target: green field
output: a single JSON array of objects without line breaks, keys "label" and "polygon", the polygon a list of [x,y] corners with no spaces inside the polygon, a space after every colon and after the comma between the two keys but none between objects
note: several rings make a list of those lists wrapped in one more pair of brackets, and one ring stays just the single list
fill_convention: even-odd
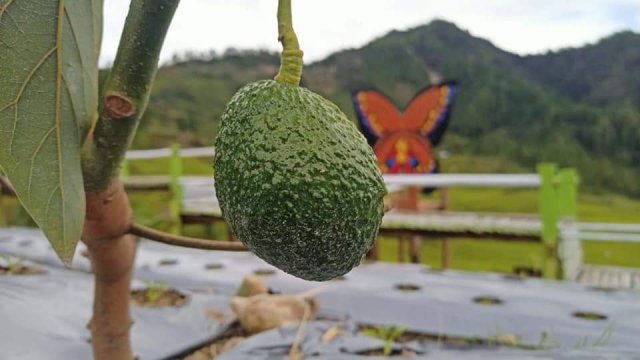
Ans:
[{"label": "green field", "polygon": [[[452,268],[477,271],[512,272],[515,267],[539,268],[543,259],[542,247],[537,244],[476,240],[452,240]],[[450,210],[458,211],[532,214],[537,212],[537,192],[533,190],[487,189],[450,189]],[[587,194],[581,193],[579,201],[579,221],[631,223],[640,223],[640,200],[627,198],[612,194]],[[584,245],[585,263],[617,266],[640,267],[640,257],[634,254],[640,253],[640,244],[610,243],[589,242]],[[136,215],[137,221],[162,229],[169,228],[168,193],[138,193],[132,195],[131,199]],[[167,174],[168,161],[160,160],[131,163],[131,174]],[[436,268],[441,267],[441,240],[425,241],[422,248],[422,258],[425,263]],[[184,229],[186,234],[194,236],[208,236],[216,238],[224,238],[227,230],[221,224],[209,229],[200,225],[191,225]],[[208,175],[212,173],[211,160],[199,160],[189,159],[184,165],[185,173],[195,175]],[[380,242],[380,256],[383,261],[398,261],[398,245],[396,239],[382,238]],[[17,225],[29,225],[26,215],[16,206],[14,199],[4,199],[5,209],[8,209],[10,223]],[[492,161],[482,166],[484,170],[494,171],[503,170],[491,165]],[[474,167],[462,163],[461,159],[451,163],[465,168]]]}]

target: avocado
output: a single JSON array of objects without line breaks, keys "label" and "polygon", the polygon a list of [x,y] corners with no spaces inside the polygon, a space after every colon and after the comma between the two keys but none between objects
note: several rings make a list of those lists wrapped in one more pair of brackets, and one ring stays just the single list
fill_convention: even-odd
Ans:
[{"label": "avocado", "polygon": [[270,80],[265,80],[246,85],[235,94],[222,116],[220,132],[215,144],[215,186],[220,206],[228,224],[243,243],[260,258],[290,274],[306,280],[324,281],[343,275],[359,264],[376,239],[383,214],[383,199],[386,189],[373,152],[364,138],[337,106],[324,98],[304,88]]}]

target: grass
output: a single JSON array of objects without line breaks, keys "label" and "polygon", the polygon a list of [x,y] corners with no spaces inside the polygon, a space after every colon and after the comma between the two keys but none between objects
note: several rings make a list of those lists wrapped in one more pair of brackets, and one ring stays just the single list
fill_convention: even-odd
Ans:
[{"label": "grass", "polygon": [[[539,268],[542,264],[543,250],[539,244],[519,243],[511,243],[489,240],[452,240],[452,268],[474,271],[511,272],[517,267]],[[537,212],[537,194],[536,190],[504,189],[463,189],[457,188],[450,191],[450,209],[455,211],[534,214]],[[640,223],[640,199],[631,199],[615,194],[580,194],[578,216],[581,221],[599,222]],[[633,267],[640,267],[640,258],[634,255],[640,252],[640,244],[587,242],[583,245],[585,262],[591,264]],[[131,201],[135,211],[137,221],[165,230],[169,228],[168,193],[138,193],[131,196]],[[130,163],[131,174],[168,174],[168,159],[148,161],[137,161]],[[424,263],[436,268],[441,266],[442,242],[437,239],[423,242],[422,259]],[[184,163],[184,173],[191,175],[212,175],[212,159],[186,159]],[[481,159],[472,165],[465,159],[452,159],[447,168],[458,171],[471,167],[471,172],[480,164],[483,170],[505,171],[489,159]],[[217,224],[211,229],[198,225],[185,227],[185,234],[193,236],[212,236],[219,239],[226,239],[226,231],[223,224]],[[14,199],[4,199],[5,207],[8,211],[10,224],[19,225],[31,225],[28,217],[16,205]],[[380,256],[383,261],[398,261],[398,243],[393,239],[383,237],[380,241]]]},{"label": "grass", "polygon": [[[516,266],[529,266],[538,267],[542,260],[543,253],[541,247],[535,244],[513,244],[502,242],[470,240],[453,241],[453,267],[468,270],[487,270],[508,271]],[[475,190],[469,189],[452,189],[450,194],[452,210],[503,213],[537,213],[537,192],[532,190],[486,189]],[[579,198],[578,217],[579,221],[593,222],[640,223],[640,200],[635,200],[612,194],[607,195],[581,194]],[[585,242],[583,246],[585,263],[601,265],[632,267],[640,267],[640,258],[634,255],[640,251],[640,244],[600,242]],[[439,252],[440,244],[427,244],[422,252],[430,265],[440,266]],[[434,250],[439,255],[433,254]]]},{"label": "grass", "polygon": [[[537,268],[541,267],[543,259],[543,250],[541,245],[529,243],[522,243],[516,244],[490,240],[452,240],[451,245],[452,260],[451,268],[472,271],[481,271],[509,273],[513,272],[516,267],[524,267]],[[440,269],[442,265],[442,241],[433,240],[431,241],[424,241],[421,250],[421,256],[422,262],[435,269]],[[390,262],[396,262],[398,258],[398,242],[391,238],[380,238],[379,243],[380,260]]]}]

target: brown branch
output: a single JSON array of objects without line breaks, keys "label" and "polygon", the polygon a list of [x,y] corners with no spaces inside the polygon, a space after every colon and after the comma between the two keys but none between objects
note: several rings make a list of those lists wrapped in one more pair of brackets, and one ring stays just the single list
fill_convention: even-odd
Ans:
[{"label": "brown branch", "polygon": [[225,241],[211,240],[188,237],[175,235],[163,232],[138,224],[133,224],[128,232],[131,234],[146,239],[166,244],[171,245],[189,248],[209,250],[226,251],[235,251],[237,252],[249,250],[242,243]]}]

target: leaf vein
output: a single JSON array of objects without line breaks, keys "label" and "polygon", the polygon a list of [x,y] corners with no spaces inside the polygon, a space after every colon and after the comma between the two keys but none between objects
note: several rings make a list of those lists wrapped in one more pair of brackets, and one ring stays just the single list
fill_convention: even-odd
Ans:
[{"label": "leaf vein", "polygon": [[63,23],[65,4],[65,0],[60,0],[59,5],[57,23],[56,46],[55,45],[57,62],[56,73],[55,124],[57,143],[58,166],[60,190],[62,199],[61,214],[63,220],[61,224],[62,228],[62,246],[66,249],[68,245],[67,242],[67,224],[66,207],[64,203],[65,198],[64,183],[64,176],[62,167],[63,159],[61,141],[62,143],[61,124],[61,118],[60,114],[61,108],[61,97],[62,75],[62,41]]},{"label": "leaf vein", "polygon": [[47,228],[48,226],[48,216],[49,210],[51,206],[51,202],[57,190],[61,188],[61,186],[59,183],[52,191],[49,196],[45,207],[44,220],[43,228]]},{"label": "leaf vein", "polygon": [[27,191],[27,196],[29,204],[31,204],[31,198],[32,190],[31,192],[32,182],[33,172],[35,159],[37,155],[40,151],[49,136],[55,131],[55,127],[52,127],[42,138],[35,150],[30,159],[31,162],[29,172]]},{"label": "leaf vein", "polygon": [[9,0],[1,7],[0,8],[0,20],[1,20],[6,11],[11,4],[14,3],[14,0]]},{"label": "leaf vein", "polygon": [[74,97],[72,95],[66,79],[66,77],[63,72],[62,77],[62,81],[64,85],[64,87],[71,103],[72,110],[73,114],[72,118],[74,122],[74,128],[79,129],[78,119],[80,118],[77,107],[74,101]]},{"label": "leaf vein", "polygon": [[12,106],[16,105],[14,120],[9,145],[9,150],[11,154],[12,150],[15,136],[17,125],[18,120],[17,113],[17,105],[24,93],[30,81],[38,70],[39,70],[46,61],[56,50],[57,46],[52,47],[38,62],[33,68],[22,83],[20,88],[17,93],[14,99],[5,106],[0,109],[0,113]]},{"label": "leaf vein", "polygon": [[68,12],[65,7],[64,13],[66,18],[69,23],[70,30],[74,40],[74,43],[76,51],[80,60],[81,69],[85,69],[84,59],[81,52],[79,45],[80,43],[76,33],[70,16]]}]

